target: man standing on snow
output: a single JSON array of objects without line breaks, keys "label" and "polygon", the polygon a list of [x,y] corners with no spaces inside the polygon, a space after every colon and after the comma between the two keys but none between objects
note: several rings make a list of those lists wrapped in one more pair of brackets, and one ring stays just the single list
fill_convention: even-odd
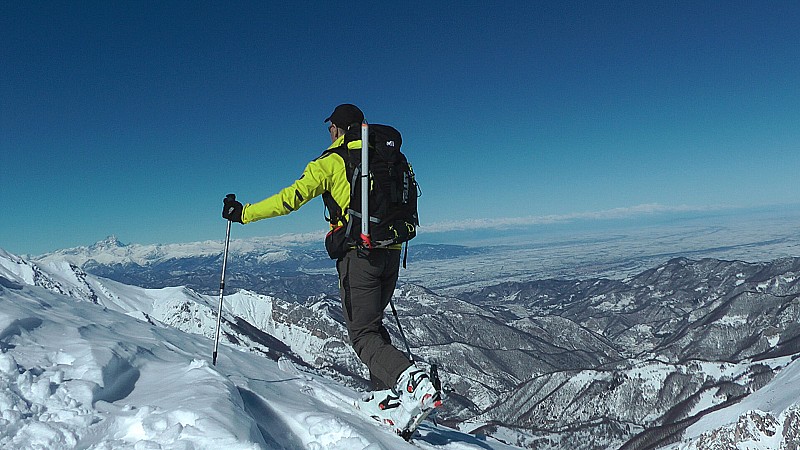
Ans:
[{"label": "man standing on snow", "polygon": [[[343,310],[351,344],[361,360],[369,369],[375,392],[359,406],[377,419],[393,426],[399,432],[406,430],[415,417],[441,404],[441,399],[427,372],[417,367],[400,351],[391,344],[389,334],[382,322],[385,308],[389,303],[398,279],[401,251],[399,247],[375,249],[361,253],[354,247],[336,261]],[[332,143],[322,155],[308,164],[300,178],[274,195],[254,204],[242,204],[231,198],[224,199],[223,218],[244,224],[293,212],[313,198],[326,193],[326,197],[332,198],[341,211],[349,211],[351,188],[344,159],[332,150],[346,145],[348,151],[361,152],[361,139],[345,142],[345,135],[348,129],[360,129],[365,117],[359,108],[351,104],[338,105],[324,123],[330,122],[328,129]],[[342,226],[349,218],[345,215],[340,222],[331,223],[332,229]]]}]

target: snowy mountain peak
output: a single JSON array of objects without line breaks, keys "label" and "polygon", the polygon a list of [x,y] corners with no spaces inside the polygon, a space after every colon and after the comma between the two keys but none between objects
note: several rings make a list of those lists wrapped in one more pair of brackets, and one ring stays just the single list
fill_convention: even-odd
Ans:
[{"label": "snowy mountain peak", "polygon": [[97,242],[89,247],[90,249],[95,250],[109,249],[125,247],[126,245],[119,240],[116,235],[112,234],[104,239]]}]

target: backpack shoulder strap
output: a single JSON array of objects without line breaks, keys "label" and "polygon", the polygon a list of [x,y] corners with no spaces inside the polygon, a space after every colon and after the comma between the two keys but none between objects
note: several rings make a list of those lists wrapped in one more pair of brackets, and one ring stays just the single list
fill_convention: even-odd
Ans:
[{"label": "backpack shoulder strap", "polygon": [[[346,176],[352,185],[350,178],[356,175],[357,163],[353,164],[353,158],[347,146],[347,139],[339,146],[325,150],[317,159],[326,157],[332,154],[336,154],[340,156],[344,163]],[[327,211],[325,216],[325,220],[332,224],[343,223],[345,215],[341,207],[334,199],[331,193],[327,191],[322,194],[323,202]],[[352,187],[351,189],[351,197],[352,195]]]}]

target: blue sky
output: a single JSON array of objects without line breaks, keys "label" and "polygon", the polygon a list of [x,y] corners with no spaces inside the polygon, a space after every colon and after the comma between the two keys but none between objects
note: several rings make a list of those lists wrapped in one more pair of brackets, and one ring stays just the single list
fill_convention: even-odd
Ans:
[{"label": "blue sky", "polygon": [[[626,210],[639,211],[642,204],[681,210],[717,206],[741,207],[798,203],[800,158],[800,6],[795,2],[372,2],[359,9],[360,2],[1,2],[0,9],[0,186],[6,204],[0,225],[0,248],[19,253],[36,253],[95,242],[113,233],[125,242],[163,243],[225,238],[220,200],[231,191],[244,201],[256,202],[289,185],[330,142],[323,121],[338,103],[357,103],[373,123],[391,123],[403,133],[405,150],[422,184],[421,215],[423,225]],[[234,238],[324,230],[322,202],[316,200],[290,216],[234,228]]]}]

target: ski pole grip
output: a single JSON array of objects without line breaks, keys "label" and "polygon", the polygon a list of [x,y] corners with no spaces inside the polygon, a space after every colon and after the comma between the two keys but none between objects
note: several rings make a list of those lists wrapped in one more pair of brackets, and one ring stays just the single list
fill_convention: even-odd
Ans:
[{"label": "ski pole grip", "polygon": [[229,216],[234,210],[235,209],[233,205],[231,205],[230,209],[228,206],[229,203],[235,202],[236,197],[235,194],[230,194],[226,195],[224,202],[223,218],[227,218],[227,219],[230,223],[232,220]]}]

